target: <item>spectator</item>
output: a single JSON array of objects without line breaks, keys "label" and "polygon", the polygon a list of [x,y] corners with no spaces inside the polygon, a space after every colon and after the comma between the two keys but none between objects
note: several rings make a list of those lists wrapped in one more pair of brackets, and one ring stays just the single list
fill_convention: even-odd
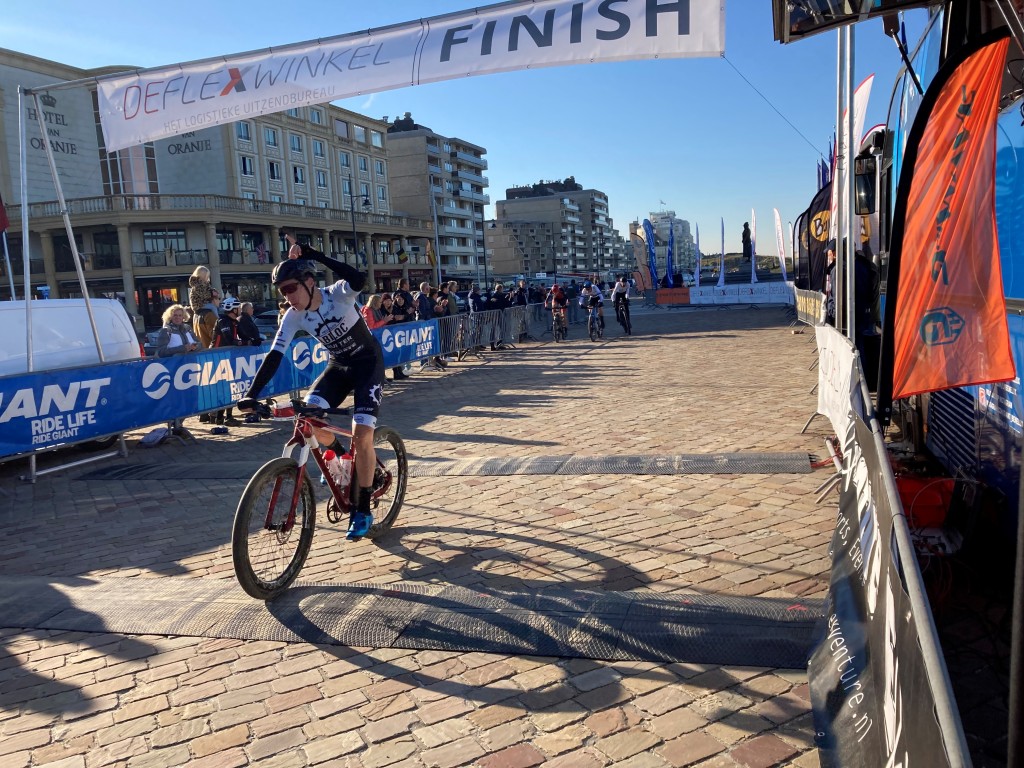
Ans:
[{"label": "spectator", "polygon": [[[511,305],[508,294],[505,292],[503,283],[497,282],[487,304],[487,310],[503,310],[509,308]],[[494,322],[492,336],[490,346],[491,351],[497,351],[503,344],[503,322],[504,318],[499,316]]]},{"label": "spectator", "polygon": [[[420,284],[420,290],[413,296],[416,313],[416,320],[423,321],[433,319],[435,316],[434,308],[436,291],[433,290],[427,281]],[[439,357],[435,357],[430,360],[436,368],[443,369],[448,365]],[[421,363],[421,368],[426,367],[428,361],[424,359]]]},{"label": "spectator", "polygon": [[166,309],[162,315],[163,325],[157,336],[155,344],[157,357],[170,357],[176,355],[190,353],[199,349],[199,343],[186,323],[186,308],[179,304],[174,304]]},{"label": "spectator", "polygon": [[237,330],[238,334],[244,345],[255,346],[260,346],[263,342],[263,338],[253,318],[254,312],[254,305],[250,302],[243,302],[240,306],[240,313],[238,319]]},{"label": "spectator", "polygon": [[[221,313],[216,325],[216,330],[212,345],[213,348],[219,348],[243,346],[244,342],[239,335],[238,328],[241,303],[233,297],[228,296],[220,304]],[[233,407],[226,410],[217,410],[214,419],[217,425],[236,425],[240,423],[233,415]]]},{"label": "spectator", "polygon": [[398,285],[398,290],[394,292],[394,297],[401,295],[404,301],[404,305],[408,307],[413,307],[413,297],[409,290],[409,279],[401,278]]},{"label": "spectator", "polygon": [[579,289],[575,279],[572,279],[569,284],[565,289],[566,296],[568,300],[569,314],[569,320],[570,324],[577,324],[580,322],[579,315],[579,308],[578,303]]},{"label": "spectator", "polygon": [[748,222],[744,222],[741,235],[742,243],[742,251],[744,261],[750,261],[752,257],[753,251],[751,233]]},{"label": "spectator", "polygon": [[467,297],[468,312],[473,313],[484,311],[484,302],[475,283],[471,283]]},{"label": "spectator", "polygon": [[210,299],[208,303],[199,308],[198,312],[193,315],[193,331],[200,344],[200,349],[207,349],[212,347],[217,326],[220,302],[220,292],[216,289],[211,289]]},{"label": "spectator", "polygon": [[412,307],[411,302],[407,301],[405,292],[398,290],[393,294],[391,310],[395,323],[409,322],[415,320],[415,309]]},{"label": "spectator", "polygon": [[193,272],[188,281],[189,287],[189,301],[191,312],[190,320],[194,321],[195,316],[201,312],[206,305],[210,304],[213,290],[210,278],[210,271],[207,266],[199,265]]},{"label": "spectator", "polygon": [[[381,328],[393,322],[395,318],[392,310],[393,306],[393,299],[390,293],[375,294],[370,297],[366,305],[361,308],[361,313],[369,329]],[[400,366],[392,367],[393,379],[398,380],[408,378]]]}]

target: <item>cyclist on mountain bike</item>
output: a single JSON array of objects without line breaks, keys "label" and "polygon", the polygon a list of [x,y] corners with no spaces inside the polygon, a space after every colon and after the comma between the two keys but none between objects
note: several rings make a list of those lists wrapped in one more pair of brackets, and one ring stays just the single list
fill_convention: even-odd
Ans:
[{"label": "cyclist on mountain bike", "polygon": [[580,306],[590,310],[590,308],[597,307],[598,323],[602,333],[605,327],[603,315],[603,296],[600,287],[590,281],[586,281],[581,292],[579,301]]},{"label": "cyclist on mountain bike", "polygon": [[545,298],[544,305],[552,310],[553,322],[560,324],[563,337],[567,337],[567,318],[568,298],[559,284],[555,283],[551,288]]},{"label": "cyclist on mountain bike", "polygon": [[[286,259],[274,267],[272,279],[288,306],[272,344],[243,399],[237,403],[240,410],[253,410],[262,390],[274,374],[297,331],[304,330],[324,344],[330,356],[326,369],[312,385],[305,398],[307,404],[323,408],[335,408],[354,391],[353,427],[356,462],[355,471],[359,486],[355,508],[350,517],[348,539],[360,539],[374,524],[370,507],[375,466],[374,431],[381,402],[384,371],[382,352],[356,305],[357,294],[365,284],[366,275],[355,268],[298,243],[288,234],[291,245]],[[326,266],[341,278],[334,284],[320,289],[316,284],[316,266],[315,261]],[[323,446],[337,440],[330,432],[318,431],[314,435]],[[345,446],[331,445],[337,454],[345,453]]]},{"label": "cyclist on mountain bike", "polygon": [[630,289],[625,274],[621,275],[611,291],[611,296],[613,307],[615,308],[616,316],[625,331],[626,335],[631,335],[631,324],[629,304],[629,295]]}]

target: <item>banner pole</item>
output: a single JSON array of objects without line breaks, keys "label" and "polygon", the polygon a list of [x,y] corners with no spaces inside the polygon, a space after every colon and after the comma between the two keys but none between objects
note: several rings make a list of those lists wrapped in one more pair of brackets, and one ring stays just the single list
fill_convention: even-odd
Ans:
[{"label": "banner pole", "polygon": [[3,241],[5,264],[8,275],[12,301],[16,300],[15,286],[13,278],[13,274],[8,247],[7,233],[5,229],[3,233]]},{"label": "banner pole", "polygon": [[[1022,707],[1022,683],[1024,683],[1024,525],[1019,522],[1017,528],[1017,543],[1012,602],[1011,643],[1008,712],[1008,737],[1007,766],[1021,765],[1024,760],[1024,707]],[[1022,464],[1019,479],[1018,510],[1024,507],[1024,464]]]},{"label": "banner pole", "polygon": [[859,149],[859,137],[854,136],[855,104],[854,93],[855,39],[854,25],[848,25],[845,30],[847,35],[847,46],[846,99],[847,103],[846,122],[847,145],[846,156],[846,172],[844,187],[845,210],[843,220],[845,227],[844,238],[847,244],[844,264],[846,279],[845,291],[846,303],[845,310],[847,335],[856,345],[855,312],[855,260],[859,233],[855,224],[855,196],[854,159]]},{"label": "banner pole", "polygon": [[27,164],[27,145],[26,104],[27,90],[19,86],[18,91],[20,159],[20,182],[22,233],[23,274],[24,288],[24,297],[26,305],[26,349],[27,371],[31,373],[33,369],[33,344],[31,314],[31,292],[29,218]]},{"label": "banner pole", "polygon": [[[61,212],[69,242],[90,325],[92,329],[98,356],[100,362],[106,362],[83,272],[80,255],[77,248],[66,201],[58,174],[52,149],[44,122],[41,118],[37,120],[39,125],[42,141],[57,195]],[[43,116],[43,109],[38,92],[33,92],[37,115]]]}]

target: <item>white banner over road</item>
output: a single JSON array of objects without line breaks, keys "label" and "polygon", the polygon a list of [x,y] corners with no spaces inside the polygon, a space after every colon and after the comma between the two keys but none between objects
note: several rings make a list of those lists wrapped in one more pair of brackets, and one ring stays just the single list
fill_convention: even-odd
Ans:
[{"label": "white banner over road", "polygon": [[517,0],[373,30],[253,52],[104,77],[97,80],[101,121],[108,151],[255,116],[397,88],[470,76],[541,67],[637,59],[721,56],[724,51],[724,0]]}]

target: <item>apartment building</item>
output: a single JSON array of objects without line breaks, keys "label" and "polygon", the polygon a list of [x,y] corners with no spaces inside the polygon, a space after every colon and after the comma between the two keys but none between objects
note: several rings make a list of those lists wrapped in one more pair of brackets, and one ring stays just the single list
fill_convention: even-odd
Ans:
[{"label": "apartment building", "polygon": [[506,189],[506,199],[497,202],[493,234],[489,233],[489,245],[493,251],[495,271],[525,274],[529,276],[559,274],[583,274],[598,273],[605,277],[612,272],[630,269],[633,262],[631,251],[627,258],[625,245],[608,213],[608,199],[605,193],[592,189],[584,190],[571,176],[563,181],[544,181],[528,186]]},{"label": "apartment building", "polygon": [[486,191],[490,181],[482,174],[487,168],[486,149],[463,139],[442,135],[415,122],[409,112],[401,118],[396,118],[387,128],[392,206],[418,218],[437,219],[437,253],[442,277],[480,282],[486,275],[484,232],[484,208],[491,201]]},{"label": "apartment building", "polygon": [[[432,219],[394,213],[386,123],[327,104],[300,108],[196,131],[116,152],[105,151],[94,88],[82,85],[43,92],[41,109],[26,103],[30,281],[33,294],[46,285],[51,297],[75,297],[83,292],[45,153],[44,128],[64,192],[89,295],[119,298],[144,327],[155,327],[165,306],[187,300],[187,278],[198,264],[210,268],[215,284],[241,299],[273,306],[276,301],[268,279],[273,265],[287,249],[286,232],[370,273],[370,283],[378,290],[391,289],[403,275],[416,282],[431,275],[425,245],[434,237]],[[0,188],[11,222],[8,238],[16,289],[20,297],[24,280],[18,123],[18,85],[31,89],[106,74],[106,70],[83,70],[0,48],[0,155],[7,160],[0,168]],[[10,296],[7,274],[0,281],[0,297]]]},{"label": "apartment building", "polygon": [[[655,257],[659,281],[665,277],[670,233],[672,233],[673,257],[674,273],[692,275],[694,271],[696,248],[688,220],[678,218],[673,210],[651,211],[648,216],[655,234]],[[649,262],[644,238],[644,231],[640,221],[630,222],[629,229],[638,263],[646,267]]]}]

